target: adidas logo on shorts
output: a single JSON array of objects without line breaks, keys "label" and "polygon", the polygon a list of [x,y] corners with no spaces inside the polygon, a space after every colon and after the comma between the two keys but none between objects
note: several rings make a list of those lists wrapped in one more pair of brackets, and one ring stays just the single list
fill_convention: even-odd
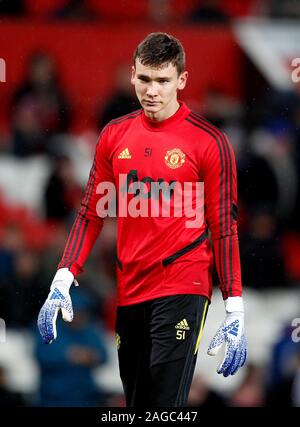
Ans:
[{"label": "adidas logo on shorts", "polygon": [[184,318],[183,320],[177,323],[175,327],[176,329],[185,330],[190,330],[190,328],[186,319]]}]

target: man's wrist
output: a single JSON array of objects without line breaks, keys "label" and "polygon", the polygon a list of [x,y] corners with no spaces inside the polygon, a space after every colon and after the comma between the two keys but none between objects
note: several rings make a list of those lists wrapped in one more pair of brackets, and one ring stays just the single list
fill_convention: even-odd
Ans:
[{"label": "man's wrist", "polygon": [[61,286],[65,288],[69,291],[69,290],[71,286],[74,281],[74,275],[70,272],[68,268],[62,268],[58,270],[57,271],[50,287],[51,291],[54,287]]},{"label": "man's wrist", "polygon": [[227,313],[236,312],[240,312],[244,313],[244,309],[243,298],[240,296],[237,296],[233,297],[228,297],[225,301],[224,299],[225,309]]}]

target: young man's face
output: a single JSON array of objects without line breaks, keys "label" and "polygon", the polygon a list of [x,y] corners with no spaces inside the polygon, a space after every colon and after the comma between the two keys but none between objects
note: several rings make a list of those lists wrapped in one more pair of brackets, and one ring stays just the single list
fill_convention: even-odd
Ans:
[{"label": "young man's face", "polygon": [[187,73],[186,71],[179,75],[175,66],[170,63],[165,65],[161,68],[153,68],[142,64],[137,57],[136,64],[132,68],[132,73],[131,82],[135,87],[136,94],[145,112],[149,117],[163,119],[175,113],[178,107],[177,95],[177,91],[181,90],[185,87],[187,78]]}]

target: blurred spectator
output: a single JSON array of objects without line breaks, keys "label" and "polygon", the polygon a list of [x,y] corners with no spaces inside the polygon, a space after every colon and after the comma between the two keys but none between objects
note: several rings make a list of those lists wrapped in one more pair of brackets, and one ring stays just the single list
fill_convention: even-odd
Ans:
[{"label": "blurred spectator", "polygon": [[188,18],[189,21],[195,23],[223,24],[229,23],[229,17],[224,13],[220,7],[220,0],[201,0],[199,6],[192,11]]},{"label": "blurred spectator", "polygon": [[19,157],[25,157],[46,152],[47,148],[47,138],[41,126],[38,116],[38,109],[28,100],[24,100],[15,107],[13,114],[13,128],[12,130],[13,154]]},{"label": "blurred spectator", "polygon": [[72,300],[75,314],[72,322],[69,325],[62,321],[58,321],[58,331],[59,339],[49,346],[42,343],[40,335],[36,335],[36,356],[40,365],[41,380],[38,406],[104,406],[105,402],[105,397],[100,389],[95,383],[93,375],[93,369],[105,363],[108,356],[104,333],[98,324],[96,325],[90,317],[90,313],[93,306],[93,302],[89,295],[81,289],[75,289],[72,295]]},{"label": "blurred spectator", "polygon": [[149,0],[148,3],[149,13],[149,17],[151,21],[151,22],[162,25],[163,24],[168,23],[168,22],[171,18],[171,7],[170,0]]},{"label": "blurred spectator", "polygon": [[24,246],[23,235],[20,228],[16,225],[12,224],[8,224],[2,231],[1,235],[0,246],[0,282],[6,279],[10,280],[13,276],[15,256]]},{"label": "blurred spectator", "polygon": [[267,383],[267,406],[272,406],[276,407],[279,405],[284,407],[293,405],[296,406],[297,396],[299,397],[298,380],[300,353],[300,342],[294,342],[292,339],[292,335],[294,328],[289,324],[284,326],[280,336],[276,343],[274,345],[271,353]]},{"label": "blurred spectator", "polygon": [[72,160],[66,155],[59,155],[54,158],[54,165],[52,174],[51,174],[47,183],[44,195],[45,205],[45,214],[47,219],[52,220],[63,220],[70,219],[70,217],[80,205],[82,196],[82,189],[76,181]]},{"label": "blurred spectator", "polygon": [[272,205],[275,214],[279,221],[280,226],[286,225],[289,221],[294,211],[297,194],[299,190],[299,184],[297,176],[297,167],[294,154],[294,141],[289,124],[285,121],[273,117],[273,120],[265,122],[263,127],[258,128],[252,133],[250,141],[250,147],[251,153],[246,160],[239,185],[241,192],[241,197],[246,196],[250,205],[262,203]]},{"label": "blurred spectator", "polygon": [[259,366],[248,364],[246,373],[245,377],[242,382],[232,394],[230,398],[230,406],[235,407],[261,407],[265,405],[264,380],[264,375],[262,370]]},{"label": "blurred spectator", "polygon": [[90,21],[94,19],[95,19],[95,14],[89,9],[87,1],[77,0],[69,0],[65,6],[54,13],[55,17],[67,20],[74,21]]},{"label": "blurred spectator", "polygon": [[286,123],[278,120],[274,120],[266,125],[264,130],[258,129],[253,135],[251,140],[253,149],[260,157],[265,159],[276,180],[277,194],[275,209],[276,214],[281,223],[287,223],[291,216],[295,207],[295,203],[298,190],[297,170],[293,152],[294,144],[289,130]]},{"label": "blurred spectator", "polygon": [[241,118],[243,111],[242,106],[238,100],[230,96],[217,87],[210,87],[206,92],[203,99],[201,103],[201,114],[208,120],[212,122],[215,126],[223,128],[226,125],[236,122]]},{"label": "blurred spectator", "polygon": [[55,222],[55,224],[51,225],[52,233],[52,237],[49,243],[45,249],[47,249],[40,254],[40,271],[39,273],[45,283],[45,289],[49,292],[49,285],[53,278],[53,269],[55,269],[59,263],[67,240],[69,231],[67,225],[63,222]]},{"label": "blurred spectator", "polygon": [[22,249],[24,245],[23,235],[19,227],[12,225],[8,225],[3,231],[2,237],[0,243],[0,309],[1,317],[9,324],[13,317],[13,310],[14,292],[12,284],[14,276],[16,259],[17,255]]},{"label": "blurred spectator", "polygon": [[112,1],[108,2],[107,0],[85,0],[95,16],[99,16],[103,21],[108,22],[123,22],[130,26],[131,24],[136,25],[137,23],[141,24],[148,20],[148,8],[149,0],[132,0]]},{"label": "blurred spectator", "polygon": [[0,406],[1,408],[5,408],[10,407],[8,408],[21,407],[26,406],[25,401],[21,394],[21,393],[14,392],[10,390],[7,386],[6,375],[4,367],[0,366]]},{"label": "blurred spectator", "polygon": [[238,180],[239,190],[239,204],[243,203],[248,211],[253,210],[258,206],[266,209],[270,208],[274,213],[278,196],[278,192],[276,178],[267,160],[263,157],[259,156],[255,153],[251,152],[251,148],[247,151],[241,152],[237,159]]},{"label": "blurred spectator", "polygon": [[286,278],[283,265],[284,265],[279,238],[277,233],[276,220],[272,211],[262,208],[263,209],[254,211],[249,220],[249,226],[248,233],[241,236],[241,244],[240,246],[243,283],[247,287],[253,287],[258,289],[275,288],[283,288],[286,284]]},{"label": "blurred spectator", "polygon": [[[287,94],[282,100],[283,105],[286,105],[286,109],[288,112],[289,127],[292,134],[291,139],[293,142],[293,153],[292,153],[295,164],[297,177],[297,182],[300,183],[300,135],[299,131],[300,125],[300,84],[298,84],[295,91]],[[294,229],[300,230],[299,216],[300,214],[300,186],[298,183],[297,192],[297,196],[295,202],[295,208],[291,220],[291,224]]]},{"label": "blurred spectator", "polygon": [[239,183],[239,194],[243,198],[251,195],[251,200],[246,201],[250,205],[258,201],[262,203],[262,197],[266,203],[271,202],[278,218],[280,227],[299,230],[300,198],[300,172],[299,127],[300,98],[296,91],[280,91],[272,90],[264,85],[261,89],[257,99],[253,98],[249,105],[250,109],[247,113],[245,125],[251,131],[249,151],[240,170]]},{"label": "blurred spectator", "polygon": [[21,328],[30,327],[36,322],[39,310],[45,296],[45,287],[43,282],[43,278],[39,275],[39,263],[40,259],[37,253],[34,253],[27,248],[18,253],[15,260],[15,268],[14,275],[9,285],[11,289],[11,298],[10,302],[11,306],[11,316],[10,321],[6,323],[11,327],[17,327]]},{"label": "blurred spectator", "polygon": [[300,407],[300,352],[299,350],[297,361],[297,366],[295,376],[292,383],[292,389],[291,394],[292,402],[292,406],[296,407]]},{"label": "blurred spectator", "polygon": [[134,95],[132,86],[130,82],[129,76],[130,64],[122,64],[118,69],[116,75],[116,87],[114,91],[106,102],[104,106],[100,110],[97,115],[97,122],[99,130],[100,130],[111,120],[116,118],[127,114],[140,108],[140,104]]},{"label": "blurred spectator", "polygon": [[226,401],[223,396],[218,393],[210,388],[202,376],[198,374],[194,376],[191,387],[188,399],[188,405],[186,406],[192,407],[211,408],[209,409],[216,408],[222,408],[227,406]]},{"label": "blurred spectator", "polygon": [[13,151],[16,156],[23,157],[39,153],[43,153],[51,150],[51,136],[68,131],[70,120],[70,115],[69,108],[59,85],[54,60],[45,53],[41,52],[37,52],[32,55],[29,62],[29,66],[26,79],[24,83],[15,93],[13,99],[12,119],[13,137]]},{"label": "blurred spectator", "polygon": [[67,4],[68,0],[44,0],[40,2],[33,0],[23,0],[24,6],[25,7],[27,16],[31,18],[36,19],[42,20],[53,17],[56,11],[63,8],[63,6]]}]

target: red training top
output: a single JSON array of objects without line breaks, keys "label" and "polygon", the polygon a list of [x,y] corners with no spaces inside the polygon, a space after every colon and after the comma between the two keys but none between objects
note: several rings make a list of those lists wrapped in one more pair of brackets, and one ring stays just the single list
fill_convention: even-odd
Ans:
[{"label": "red training top", "polygon": [[[161,122],[153,121],[146,117],[142,109],[112,121],[102,131],[96,149],[94,161],[80,209],[69,236],[59,268],[66,267],[75,275],[83,271],[83,266],[103,226],[103,218],[99,217],[105,207],[98,185],[103,182],[114,183],[117,194],[117,207],[141,209],[139,214],[118,216],[117,305],[128,305],[164,296],[179,294],[199,294],[211,298],[213,253],[207,233],[210,229],[216,265],[223,297],[240,296],[242,292],[237,227],[237,201],[236,168],[233,150],[223,133],[199,115],[192,113],[184,103],[180,102],[180,107],[174,115]],[[148,205],[156,200],[162,210],[162,204],[171,201],[171,214],[174,208],[175,193],[168,194],[158,188],[169,189],[174,185],[183,185],[188,183],[204,182],[204,221],[200,227],[186,228],[187,215],[146,216],[144,212]],[[191,207],[195,205],[196,192],[194,190]]]}]

